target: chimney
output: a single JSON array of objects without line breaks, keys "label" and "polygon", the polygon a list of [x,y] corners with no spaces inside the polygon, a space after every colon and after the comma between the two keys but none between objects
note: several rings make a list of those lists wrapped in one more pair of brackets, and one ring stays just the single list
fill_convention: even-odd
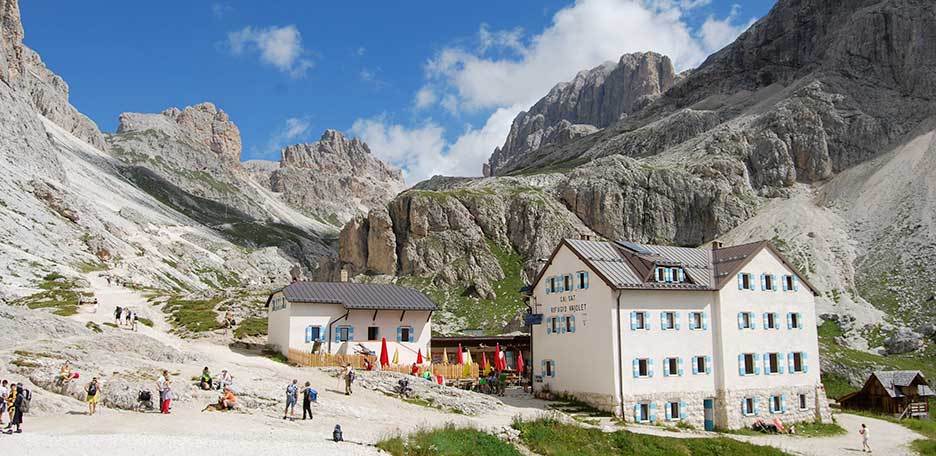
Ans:
[{"label": "chimney", "polygon": [[589,241],[593,240],[592,239],[592,236],[589,234],[584,232],[580,232],[582,233],[579,233],[580,240]]},{"label": "chimney", "polygon": [[723,248],[723,242],[718,240],[713,240],[711,246],[712,251],[717,250]]},{"label": "chimney", "polygon": [[349,274],[347,269],[346,268],[342,268],[340,272],[340,281],[343,282],[348,282],[349,278]]}]

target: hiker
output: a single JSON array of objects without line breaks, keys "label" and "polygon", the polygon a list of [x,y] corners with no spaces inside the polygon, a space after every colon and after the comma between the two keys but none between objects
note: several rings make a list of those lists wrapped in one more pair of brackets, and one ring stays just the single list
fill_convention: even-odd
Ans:
[{"label": "hiker", "polygon": [[11,421],[7,427],[8,430],[15,425],[16,429],[17,430],[8,432],[22,433],[21,425],[22,425],[24,409],[27,396],[21,384],[18,384],[11,388],[12,401],[10,405],[10,409]]},{"label": "hiker", "polygon": [[218,386],[219,391],[225,389],[223,388],[230,387],[233,383],[233,376],[226,370],[222,370]]},{"label": "hiker", "polygon": [[203,370],[199,382],[199,387],[203,390],[211,390],[213,385],[212,382],[212,378],[208,367],[206,366]]},{"label": "hiker", "polygon": [[106,279],[108,287],[112,286],[111,285],[112,280],[110,276],[106,276]]},{"label": "hiker", "polygon": [[97,377],[94,377],[87,387],[87,397],[86,401],[88,405],[88,415],[91,416],[95,414],[99,396],[100,388]]},{"label": "hiker", "polygon": [[8,381],[4,379],[0,383],[0,426],[2,426],[4,420],[3,416],[7,409],[7,404],[6,399],[9,393]]},{"label": "hiker", "polygon": [[311,382],[307,381],[303,390],[302,389],[303,399],[303,420],[305,420],[307,415],[309,419],[313,419],[311,408],[311,402],[317,402],[317,391],[312,388],[310,383]]},{"label": "hiker", "polygon": [[234,317],[230,310],[225,312],[224,321],[224,328],[225,330],[224,335],[227,336],[230,329],[234,327],[235,323]]},{"label": "hiker", "polygon": [[131,326],[131,317],[133,313],[132,309],[126,308],[124,312],[124,318],[126,327],[127,326]]},{"label": "hiker", "polygon": [[137,331],[138,316],[136,312],[132,312],[131,322],[131,326],[133,331]]},{"label": "hiker", "polygon": [[419,376],[419,366],[414,362],[411,367],[411,372],[410,372],[412,376]]},{"label": "hiker", "polygon": [[217,403],[209,404],[201,411],[204,412],[211,408],[214,408],[219,411],[223,411],[234,410],[236,407],[237,399],[230,387],[226,387],[221,395],[220,395]]},{"label": "hiker", "polygon": [[290,418],[294,418],[294,409],[297,402],[298,388],[298,380],[294,379],[291,384],[288,385],[286,389],[286,407],[284,413],[283,420],[287,419],[287,412]]},{"label": "hiker", "polygon": [[862,452],[872,452],[869,442],[869,430],[865,423],[862,423],[860,428],[859,433],[862,439]]},{"label": "hiker", "polygon": [[122,308],[118,305],[115,309],[115,315],[114,313],[116,325],[117,324],[119,326],[121,322],[121,318]]},{"label": "hiker", "polygon": [[60,387],[63,391],[67,388],[67,384],[71,379],[73,375],[70,365],[70,361],[66,360],[63,365],[60,369],[60,373],[56,379],[56,385]]},{"label": "hiker", "polygon": [[169,379],[169,375],[167,370],[163,370],[161,375],[156,384],[160,395],[160,413],[165,414],[169,414],[171,403],[171,382]]},{"label": "hiker", "polygon": [[507,381],[507,373],[503,371],[500,371],[497,376],[496,391],[496,395],[501,397],[505,396],[506,385]]},{"label": "hiker", "polygon": [[347,363],[343,377],[345,381],[345,395],[352,395],[352,384],[355,378],[355,373],[351,364],[352,363]]}]

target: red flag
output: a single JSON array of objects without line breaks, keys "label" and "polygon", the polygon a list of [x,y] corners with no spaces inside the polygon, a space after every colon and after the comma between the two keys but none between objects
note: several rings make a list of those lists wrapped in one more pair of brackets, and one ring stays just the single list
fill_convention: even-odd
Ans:
[{"label": "red flag", "polygon": [[502,357],[502,352],[498,342],[496,345],[495,356],[494,366],[495,370],[500,371],[506,370],[506,366]]},{"label": "red flag", "polygon": [[416,364],[422,365],[424,361],[421,353],[421,349],[419,349],[418,352],[416,360]]},{"label": "red flag", "polygon": [[458,346],[458,350],[456,360],[457,360],[457,364],[460,365],[464,364],[462,345],[459,342]]},{"label": "red flag", "polygon": [[487,370],[488,364],[486,354],[486,352],[482,352],[482,358],[480,368],[482,372]]},{"label": "red flag", "polygon": [[523,375],[524,367],[524,363],[522,355],[522,352],[518,351],[517,353],[517,357],[516,364],[517,372],[521,375]]},{"label": "red flag", "polygon": [[386,339],[385,337],[382,337],[381,350],[379,361],[382,367],[385,367],[389,365],[389,357]]}]

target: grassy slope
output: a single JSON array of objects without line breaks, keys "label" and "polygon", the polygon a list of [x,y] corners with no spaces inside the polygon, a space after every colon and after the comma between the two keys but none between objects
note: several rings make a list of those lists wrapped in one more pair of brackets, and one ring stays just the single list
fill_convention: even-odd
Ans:
[{"label": "grassy slope", "polygon": [[452,424],[439,429],[418,431],[403,437],[394,437],[386,439],[378,443],[377,447],[395,456],[520,456],[518,450],[494,436],[474,429],[455,428]]},{"label": "grassy slope", "polygon": [[43,291],[27,296],[15,301],[14,304],[20,305],[24,305],[31,309],[50,308],[54,308],[53,314],[63,316],[68,316],[76,314],[78,302],[81,296],[91,296],[91,294],[77,289],[74,281],[65,279],[62,275],[52,273],[45,276],[42,282],[37,286]]},{"label": "grassy slope", "polygon": [[636,434],[625,431],[607,433],[595,428],[585,428],[548,419],[541,419],[530,422],[517,422],[513,425],[521,432],[521,439],[526,446],[536,453],[549,456],[582,456],[633,455],[651,456],[656,455],[715,455],[724,456],[757,454],[762,456],[783,455],[787,453],[770,447],[758,446],[724,437],[714,438],[683,439]]}]

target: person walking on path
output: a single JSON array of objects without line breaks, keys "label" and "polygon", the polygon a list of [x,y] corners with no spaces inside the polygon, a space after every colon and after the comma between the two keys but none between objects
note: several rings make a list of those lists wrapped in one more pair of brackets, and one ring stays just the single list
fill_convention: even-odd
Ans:
[{"label": "person walking on path", "polygon": [[163,414],[169,414],[171,403],[171,382],[167,370],[163,370],[161,377],[157,381],[157,389],[160,395],[160,412]]},{"label": "person walking on path", "polygon": [[100,392],[100,386],[97,377],[94,377],[87,387],[87,397],[86,401],[88,405],[88,415],[92,416],[95,414]]},{"label": "person walking on path", "polygon": [[345,371],[343,376],[345,381],[345,395],[352,395],[352,385],[355,379],[355,373],[351,364],[347,362]]},{"label": "person walking on path", "polygon": [[21,385],[17,384],[18,385],[11,385],[11,391],[10,395],[13,402],[9,405],[10,409],[11,421],[7,427],[8,430],[15,425],[15,431],[9,431],[6,433],[22,433],[21,425],[23,421],[24,391]]},{"label": "person walking on path", "polygon": [[309,420],[313,418],[311,408],[311,403],[317,399],[317,393],[311,386],[310,382],[307,381],[303,390],[302,389],[303,399],[303,419],[304,421],[308,415]]},{"label": "person walking on path", "polygon": [[0,426],[2,426],[4,420],[3,417],[7,410],[7,404],[6,400],[9,393],[8,383],[5,379],[0,382]]},{"label": "person walking on path", "polygon": [[298,390],[298,380],[294,379],[291,384],[288,385],[286,389],[286,407],[284,413],[283,420],[287,419],[287,414],[290,419],[294,418],[295,413],[294,412],[295,406],[297,402]]},{"label": "person walking on path", "polygon": [[860,428],[859,433],[862,439],[862,452],[872,452],[869,442],[869,430],[865,423],[862,423]]},{"label": "person walking on path", "polygon": [[122,308],[118,305],[115,309],[115,314],[114,312],[115,319],[115,323],[119,326],[121,322],[120,320],[121,316]]}]

